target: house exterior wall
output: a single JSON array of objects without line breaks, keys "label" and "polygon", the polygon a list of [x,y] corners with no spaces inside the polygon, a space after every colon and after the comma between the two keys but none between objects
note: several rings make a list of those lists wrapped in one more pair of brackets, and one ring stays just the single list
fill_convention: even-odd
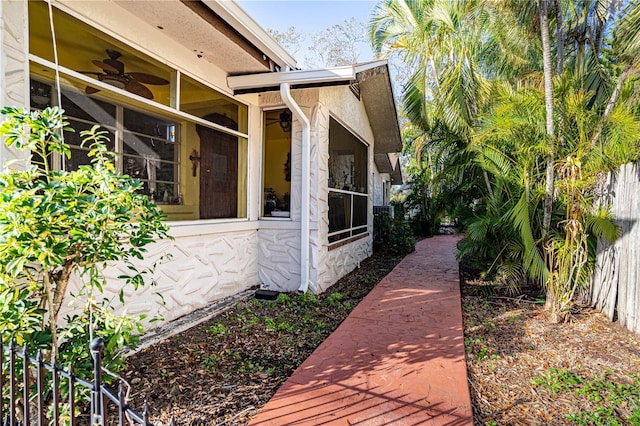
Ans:
[{"label": "house exterior wall", "polygon": [[[0,108],[6,106],[29,107],[28,88],[28,69],[25,65],[28,61],[28,25],[27,2],[19,0],[2,1],[0,3]],[[0,147],[0,166],[11,160],[27,158],[25,153],[7,149],[3,143]]]},{"label": "house exterior wall", "polygon": [[[258,263],[260,282],[266,288],[281,291],[295,291],[301,284],[301,211],[302,201],[301,197],[302,179],[302,129],[300,121],[294,120],[292,124],[291,143],[291,217],[286,219],[272,218],[261,218],[259,222],[258,243],[258,250],[259,256]],[[319,89],[307,89],[305,90],[292,90],[292,96],[309,118],[318,102]],[[259,104],[261,109],[269,109],[279,107],[286,107],[278,92],[268,92],[259,95]],[[317,236],[314,240],[317,229],[317,196],[311,191],[310,215],[311,223],[310,230],[311,234],[310,243],[313,245],[317,244]],[[312,152],[317,144],[315,128],[312,124],[311,137],[311,146]],[[313,179],[314,171],[317,166],[312,154],[310,171]],[[311,275],[315,274],[312,264]]]},{"label": "house exterior wall", "polygon": [[373,195],[373,205],[376,206],[388,205],[389,200],[385,198],[384,194],[388,189],[389,182],[391,181],[390,173],[381,173],[376,169],[373,177],[374,181],[373,186],[374,186]]},{"label": "house exterior wall", "polygon": [[[317,294],[325,291],[342,277],[355,268],[372,253],[372,228],[373,218],[372,207],[374,176],[377,172],[373,159],[373,136],[362,102],[357,99],[346,86],[291,91],[294,98],[311,121],[310,162],[310,282],[309,291]],[[328,200],[329,120],[332,116],[369,146],[368,170],[369,206],[369,230],[365,237],[330,250],[328,242]],[[269,289],[283,291],[294,291],[300,286],[300,229],[302,136],[300,124],[294,120],[292,134],[292,219],[261,219],[258,235],[259,275],[262,284]],[[284,107],[284,104],[278,92],[260,94],[260,108]]]},{"label": "house exterior wall", "polygon": [[[250,184],[248,190],[248,218],[224,220],[193,220],[168,222],[174,241],[163,241],[153,244],[144,260],[139,266],[147,266],[165,255],[169,259],[160,264],[153,275],[158,284],[135,292],[125,290],[127,312],[131,314],[145,313],[152,317],[158,314],[166,321],[173,320],[222,298],[241,292],[253,286],[259,285],[257,244],[259,191]],[[212,64],[198,59],[195,54],[169,38],[153,32],[153,37],[145,36],[153,31],[152,27],[111,2],[71,2],[55,3],[64,11],[82,19],[94,27],[115,37],[143,52],[189,74],[228,96],[233,95],[226,84],[226,73]],[[2,105],[29,107],[28,16],[27,1],[0,1],[1,67]],[[261,161],[260,112],[256,105],[249,104],[249,137],[248,182],[256,182],[260,175],[257,169]],[[124,272],[122,265],[111,265],[104,272],[108,280],[104,297],[115,301],[124,282],[116,278]],[[197,204],[162,206],[175,219],[197,218]],[[184,179],[192,177],[188,158],[193,146],[184,144],[181,148],[183,187],[187,190],[199,187]],[[69,294],[77,294],[82,281],[77,275],[70,285]],[[3,145],[0,149],[2,163],[16,156]],[[71,312],[75,307],[65,305],[66,312]],[[163,301],[156,293],[162,294]]]},{"label": "house exterior wall", "polygon": [[[127,313],[135,314],[161,315],[165,321],[171,321],[220,299],[259,285],[282,291],[295,291],[300,285],[301,246],[302,124],[294,120],[292,130],[291,219],[259,219],[262,200],[262,108],[285,106],[277,91],[238,98],[248,105],[248,161],[247,217],[240,219],[208,220],[188,220],[197,218],[197,204],[164,206],[173,217],[186,220],[168,222],[173,240],[160,241],[152,245],[140,266],[149,266],[165,255],[169,257],[155,269],[154,278],[157,284],[135,292],[125,291]],[[347,86],[292,90],[293,97],[311,121],[310,160],[310,291],[316,293],[324,291],[371,254],[375,165],[373,161],[373,136],[363,104],[351,92]],[[334,118],[369,146],[368,172],[369,212],[369,229],[362,239],[328,250],[328,173],[329,117]],[[111,2],[87,2],[65,1],[53,4],[146,54],[196,78],[228,96],[233,96],[226,83],[226,74],[214,65],[200,59],[192,52],[168,37],[161,36],[149,25]],[[0,82],[2,105],[29,107],[28,13],[27,2],[20,0],[0,1],[0,43],[1,47]],[[125,272],[123,265],[111,265],[104,271],[109,283],[105,291],[105,298],[116,300],[123,283],[117,277]],[[189,157],[193,145],[181,146],[182,178],[183,187],[197,190],[197,185],[185,179],[192,179]],[[81,278],[76,276],[68,290],[76,295],[81,287]],[[2,163],[17,155],[2,146],[0,152]],[[155,293],[162,293],[164,302]]]},{"label": "house exterior wall", "polygon": [[[192,225],[172,225],[172,232],[175,236],[175,240],[164,240],[150,246],[144,261],[139,263],[139,267],[150,267],[155,263],[170,254],[169,259],[160,262],[153,275],[157,285],[148,285],[134,292],[130,287],[125,288],[126,312],[130,315],[147,314],[151,317],[158,315],[165,321],[173,320],[207,306],[213,301],[234,295],[258,284],[257,251],[257,231],[249,224],[241,224],[225,228],[204,225],[197,233]],[[124,282],[118,279],[119,275],[130,273],[124,265],[116,264],[108,266],[104,272],[109,283],[102,297],[112,300],[118,300],[118,294]],[[70,294],[79,294],[81,280],[77,277],[71,284]],[[71,311],[75,306],[66,306],[66,312]]]},{"label": "house exterior wall", "polygon": [[[319,215],[318,236],[319,245],[314,246],[312,258],[318,274],[314,278],[312,291],[320,293],[325,291],[342,277],[357,267],[360,262],[372,255],[373,215],[372,201],[373,181],[375,166],[373,159],[373,150],[374,138],[363,103],[355,97],[348,87],[344,86],[322,88],[321,92],[320,103],[317,109],[313,127],[318,130],[318,150],[316,154],[318,167],[318,180],[313,183],[312,190],[317,192],[320,209]],[[368,231],[363,237],[345,245],[338,244],[330,249],[328,243],[329,224],[328,219],[328,202],[329,192],[327,183],[329,178],[328,162],[329,158],[329,117],[333,117],[368,146],[368,180],[367,184],[369,197],[368,206]]]}]

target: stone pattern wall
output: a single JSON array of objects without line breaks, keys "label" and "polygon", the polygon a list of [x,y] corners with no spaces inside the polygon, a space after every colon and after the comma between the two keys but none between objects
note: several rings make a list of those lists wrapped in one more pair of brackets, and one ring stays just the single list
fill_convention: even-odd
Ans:
[{"label": "stone pattern wall", "polygon": [[[28,92],[28,47],[27,2],[20,0],[1,0],[0,5],[0,107],[11,106],[29,108]],[[10,150],[2,143],[0,147],[0,167],[10,160],[27,158],[27,154],[20,151]],[[20,167],[15,163],[13,167]]]},{"label": "stone pattern wall", "polygon": [[[301,273],[300,231],[301,227],[302,149],[302,127],[300,122],[294,119],[292,124],[291,181],[291,217],[286,226],[278,226],[281,220],[271,222],[267,219],[261,222],[258,234],[258,263],[260,281],[263,286],[270,289],[281,291],[295,291],[300,287]],[[318,201],[313,182],[317,181],[317,161],[314,157],[317,150],[316,132],[312,123],[311,140],[311,161],[310,172],[311,176],[310,197],[310,242],[312,247],[317,246],[317,231]],[[303,91],[293,89],[292,94],[295,100],[308,118],[312,117],[318,98],[318,90],[307,89]],[[282,108],[286,107],[279,92],[268,92],[260,95],[260,107],[265,108],[275,107]],[[313,263],[311,263],[310,279],[313,283],[313,276],[318,276]]]},{"label": "stone pattern wall", "polygon": [[[151,317],[160,314],[166,322],[207,306],[214,301],[236,294],[259,284],[258,275],[257,232],[253,230],[177,237],[174,241],[167,240],[156,243],[149,250],[140,266],[148,267],[168,254],[171,258],[158,265],[153,276],[157,283],[154,287],[149,285],[135,292],[129,287],[124,290],[127,313],[133,315],[144,313]],[[130,272],[123,265],[108,266],[104,273],[109,282],[103,297],[116,301],[123,284],[117,277]],[[78,276],[69,292],[78,294],[79,285]],[[66,307],[67,311],[71,311],[72,307]]]},{"label": "stone pattern wall", "polygon": [[317,237],[316,243],[313,247],[312,263],[317,272],[312,281],[312,292],[317,293],[322,293],[344,276],[358,266],[360,262],[372,254],[372,226],[373,220],[372,196],[370,192],[368,205],[370,227],[368,236],[330,251],[328,249],[328,200],[329,192],[327,184],[329,176],[328,164],[329,156],[329,118],[332,116],[370,144],[369,148],[368,185],[369,191],[373,191],[373,176],[371,172],[375,169],[372,144],[373,138],[366,116],[364,108],[347,87],[325,88],[322,93],[321,102],[314,112],[312,127],[317,131],[317,151],[316,155],[318,180],[314,184],[312,191],[317,193],[318,206]]},{"label": "stone pattern wall", "polygon": [[296,291],[299,287],[301,278],[300,271],[301,254],[300,247],[300,230],[267,229],[261,228],[259,232],[258,247],[258,264],[259,278],[261,285],[271,290],[287,292]]},{"label": "stone pattern wall", "polygon": [[327,252],[325,259],[325,269],[323,275],[323,279],[318,284],[318,292],[323,292],[345,275],[357,268],[361,262],[372,255],[372,238],[368,236],[333,250]]}]

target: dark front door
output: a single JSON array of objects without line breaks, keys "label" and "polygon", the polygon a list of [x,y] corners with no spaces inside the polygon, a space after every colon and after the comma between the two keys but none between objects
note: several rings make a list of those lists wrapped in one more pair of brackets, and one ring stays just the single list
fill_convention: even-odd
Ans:
[{"label": "dark front door", "polygon": [[[201,161],[200,186],[200,219],[221,218],[237,218],[238,192],[238,142],[237,137],[222,132],[198,125],[197,130],[200,139]],[[233,128],[237,127],[236,123],[227,117],[217,114],[212,114],[204,119]]]}]

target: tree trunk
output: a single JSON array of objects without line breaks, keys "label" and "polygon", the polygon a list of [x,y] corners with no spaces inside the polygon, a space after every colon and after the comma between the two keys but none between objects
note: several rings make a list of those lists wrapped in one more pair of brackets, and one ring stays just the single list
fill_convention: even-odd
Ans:
[{"label": "tree trunk", "polygon": [[592,148],[597,142],[600,137],[602,130],[603,121],[609,116],[613,109],[621,92],[623,86],[630,74],[632,69],[632,63],[630,63],[624,70],[620,77],[608,102],[602,115],[600,123],[596,132],[593,137],[591,141]]},{"label": "tree trunk", "polygon": [[543,55],[544,81],[545,95],[546,123],[546,130],[549,141],[549,146],[546,169],[546,178],[544,208],[543,225],[542,233],[545,238],[550,229],[552,209],[554,198],[554,166],[555,142],[553,92],[551,48],[548,17],[548,6],[546,0],[539,0],[539,9],[541,32]]},{"label": "tree trunk", "polygon": [[564,26],[561,3],[561,0],[554,0],[555,7],[556,11],[556,44],[557,66],[557,75],[562,75],[564,71],[565,47],[565,33]]}]

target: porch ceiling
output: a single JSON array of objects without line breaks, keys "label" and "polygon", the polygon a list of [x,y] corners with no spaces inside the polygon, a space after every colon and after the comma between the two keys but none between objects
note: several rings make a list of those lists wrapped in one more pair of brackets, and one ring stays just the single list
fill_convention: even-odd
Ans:
[{"label": "porch ceiling", "polygon": [[295,65],[295,60],[289,55],[260,27],[240,8],[232,2],[202,1],[172,1],[150,0],[143,1],[115,0],[118,5],[152,25],[202,58],[219,67],[229,74],[266,72]]}]

